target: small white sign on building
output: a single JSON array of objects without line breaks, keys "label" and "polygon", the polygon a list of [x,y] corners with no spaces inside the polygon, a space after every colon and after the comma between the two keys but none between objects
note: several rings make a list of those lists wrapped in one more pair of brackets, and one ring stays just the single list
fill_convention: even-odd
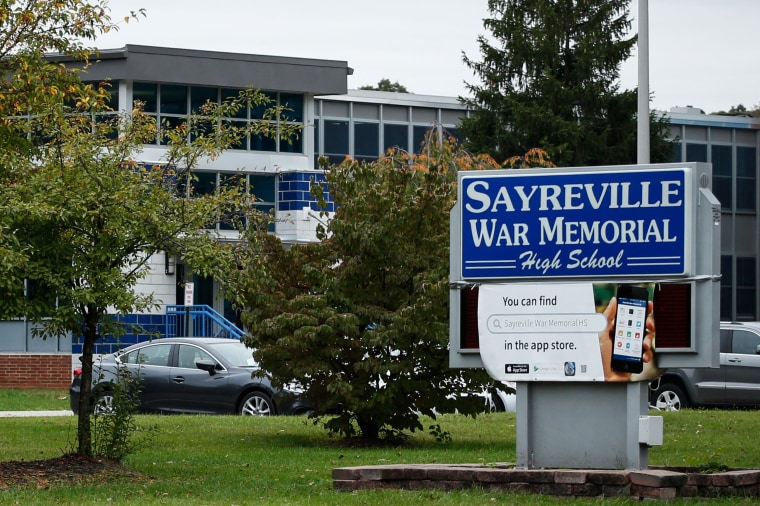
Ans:
[{"label": "small white sign on building", "polygon": [[190,282],[185,284],[184,291],[184,306],[194,306],[194,283]]}]

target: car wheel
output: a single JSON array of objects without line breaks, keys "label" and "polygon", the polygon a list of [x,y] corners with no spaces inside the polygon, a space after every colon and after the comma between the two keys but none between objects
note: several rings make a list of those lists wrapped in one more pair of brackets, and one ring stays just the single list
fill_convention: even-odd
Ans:
[{"label": "car wheel", "polygon": [[240,414],[246,416],[270,416],[275,414],[274,404],[269,396],[262,392],[251,392],[244,397],[240,406]]},{"label": "car wheel", "polygon": [[93,404],[93,414],[97,416],[103,414],[111,414],[114,412],[113,403],[113,393],[109,391],[106,391],[99,393],[95,396],[95,400]]},{"label": "car wheel", "polygon": [[656,409],[664,411],[679,411],[680,409],[688,407],[688,400],[682,388],[673,384],[661,384],[654,394],[654,401],[653,405]]}]

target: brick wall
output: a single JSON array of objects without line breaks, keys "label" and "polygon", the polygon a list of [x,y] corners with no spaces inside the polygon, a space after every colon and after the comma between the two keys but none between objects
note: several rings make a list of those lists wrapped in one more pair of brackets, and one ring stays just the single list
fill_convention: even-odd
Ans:
[{"label": "brick wall", "polygon": [[39,389],[68,389],[72,379],[72,361],[71,354],[40,354],[24,353],[22,354],[0,354],[0,388]]}]

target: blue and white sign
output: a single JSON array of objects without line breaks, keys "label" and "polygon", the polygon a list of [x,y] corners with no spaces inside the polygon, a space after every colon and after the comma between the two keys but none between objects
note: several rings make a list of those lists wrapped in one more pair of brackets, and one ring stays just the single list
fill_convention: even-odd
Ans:
[{"label": "blue and white sign", "polygon": [[682,276],[688,273],[690,257],[688,247],[690,240],[689,206],[691,201],[689,167],[672,167],[659,169],[610,170],[586,168],[573,173],[563,169],[511,170],[460,173],[458,190],[461,209],[461,279],[557,278],[576,277],[647,277]]}]

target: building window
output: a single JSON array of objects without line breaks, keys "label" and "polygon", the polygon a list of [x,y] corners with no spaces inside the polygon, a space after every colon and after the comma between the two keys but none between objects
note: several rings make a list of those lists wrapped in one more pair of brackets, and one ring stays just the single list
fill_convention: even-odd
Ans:
[{"label": "building window", "polygon": [[267,213],[275,208],[276,182],[275,176],[263,174],[257,175],[249,175],[249,192],[256,197],[253,204],[256,209],[262,212]]},{"label": "building window", "polygon": [[400,149],[407,152],[409,151],[409,137],[408,133],[409,127],[407,124],[390,124],[386,123],[384,126],[384,139],[383,146],[384,152],[392,148]]},{"label": "building window", "polygon": [[[416,125],[413,128],[413,139],[414,153],[419,155],[422,151],[423,147],[426,140],[426,135],[431,128],[436,128],[433,126],[428,127]],[[433,135],[435,135],[437,140],[438,136],[437,133]]]},{"label": "building window", "polygon": [[[95,89],[104,89],[108,94],[104,103],[110,110],[91,115],[93,123],[96,127],[104,127],[106,130],[106,137],[110,139],[114,139],[118,138],[119,87],[118,81],[112,82],[94,82],[88,81],[83,83]],[[66,104],[71,106],[75,105],[73,101],[67,100]]]},{"label": "building window", "polygon": [[284,138],[279,140],[279,152],[284,153],[303,153],[302,134],[299,133],[289,138]]},{"label": "building window", "polygon": [[253,197],[252,205],[258,211],[263,214],[268,215],[272,218],[267,225],[268,232],[275,233],[275,225],[274,214],[276,207],[276,194],[277,187],[275,175],[263,174],[250,174],[248,177],[248,191]]},{"label": "building window", "polygon": [[[106,104],[109,108],[115,112],[119,110],[119,81],[108,82],[102,84],[104,88],[108,90],[109,94]],[[94,87],[101,86],[102,83],[91,83]]]},{"label": "building window", "polygon": [[698,144],[688,143],[686,146],[686,162],[707,162],[707,144]]},{"label": "building window", "polygon": [[671,157],[671,162],[675,163],[679,163],[682,162],[682,144],[679,142],[674,142],[673,145],[673,151]]},{"label": "building window", "polygon": [[713,193],[721,203],[722,209],[727,210],[732,208],[732,168],[733,164],[732,149],[731,145],[712,145],[713,186]]},{"label": "building window", "polygon": [[[271,127],[265,126],[261,133],[243,136],[230,149],[302,154],[303,150],[302,132],[288,139],[279,139],[281,125],[288,124],[303,128],[305,100],[304,95],[289,93],[263,92],[270,99],[268,103],[240,108],[224,120],[225,124],[243,129],[255,121],[268,123]],[[223,88],[135,82],[133,86],[133,102],[142,101],[144,112],[156,118],[156,124],[162,127],[173,128],[185,122],[189,112],[198,113],[206,102],[218,103],[237,97],[242,90],[237,88]],[[271,117],[266,110],[276,106],[281,106],[287,109],[283,113],[281,118]],[[152,144],[166,144],[165,136],[159,136]]]},{"label": "building window", "polygon": [[736,195],[736,211],[755,212],[757,208],[756,199],[757,159],[756,148],[740,146],[736,148],[737,156]]},{"label": "building window", "polygon": [[[277,103],[277,95],[273,92],[263,92],[269,101],[268,103],[254,104],[250,107],[250,117],[253,119],[266,119],[265,114],[269,108]],[[231,97],[238,94],[239,90],[225,90],[223,92],[223,97]],[[245,117],[245,112],[243,109],[242,113],[242,117]]]},{"label": "building window", "polygon": [[217,186],[217,174],[214,172],[193,172],[194,180],[192,184],[190,195],[191,197],[195,197],[213,194]]},{"label": "building window", "polygon": [[[277,106],[277,93],[269,92],[263,92],[267,98],[268,102],[253,105],[248,109],[249,118],[253,120],[268,121],[275,130],[278,125],[267,115],[267,110],[273,106]],[[251,151],[262,151],[277,152],[277,139],[273,138],[268,131],[262,132],[251,135]],[[242,118],[247,118],[244,114]],[[240,92],[240,90],[235,91]]]},{"label": "building window", "polygon": [[[249,149],[249,135],[242,135],[234,142],[230,144],[229,149],[241,150],[245,150]],[[241,132],[246,126],[246,121],[226,120],[222,123],[231,127],[239,129]],[[272,145],[272,149],[269,149],[269,151],[275,151],[274,144],[274,140],[270,138],[269,139]],[[251,149],[255,149],[253,146]]]},{"label": "building window", "polygon": [[324,155],[328,157],[331,164],[341,164],[349,154],[349,124],[348,120],[339,120],[323,119],[323,131]]},{"label": "building window", "polygon": [[250,144],[250,150],[256,151],[275,152],[277,149],[277,141],[270,136],[262,133],[251,135]]},{"label": "building window", "polygon": [[464,138],[459,129],[455,128],[446,128],[444,131],[444,135],[448,137],[453,137],[457,142],[457,143],[461,145],[464,141]]},{"label": "building window", "polygon": [[354,158],[358,160],[371,161],[375,160],[380,156],[379,123],[375,122],[366,122],[354,121]]},{"label": "building window", "polygon": [[[241,188],[244,192],[246,184],[246,175],[238,172],[233,173],[219,173],[219,188],[224,189],[228,189]],[[220,215],[217,225],[220,230],[238,230],[239,226],[245,218],[242,214],[231,214],[227,216]]]},{"label": "building window", "polygon": [[[252,207],[266,215],[275,209],[276,201],[276,176],[267,174],[245,174],[238,172],[209,172],[193,171],[192,191],[189,196],[194,197],[213,194],[217,188],[228,187],[234,185],[246,187],[248,192],[253,196]],[[228,231],[238,229],[236,219],[242,219],[242,216],[220,216],[217,222],[209,224],[208,228]],[[186,187],[180,186],[181,195],[186,196]],[[273,222],[270,226],[270,231],[275,231]]]},{"label": "building window", "polygon": [[[220,98],[222,102],[235,99],[244,90],[237,88],[222,88],[219,90],[220,94]],[[248,112],[245,107],[239,107],[234,113],[229,116],[230,118],[244,119],[248,118]],[[276,100],[272,98],[272,103],[276,102]],[[271,96],[271,93],[266,95]]]},{"label": "building window", "polygon": [[321,120],[315,118],[313,130],[314,146],[314,167],[317,168],[319,167],[319,159],[321,151],[320,144],[320,126]]},{"label": "building window", "polygon": [[726,321],[735,319],[732,313],[733,301],[733,296],[732,291],[733,281],[732,256],[728,255],[722,255],[720,260],[721,270],[720,293],[720,319]]},{"label": "building window", "polygon": [[304,109],[304,99],[302,94],[279,93],[279,105],[284,108],[283,117],[287,122],[302,123],[304,115],[303,111]]},{"label": "building window", "polygon": [[160,86],[160,113],[163,114],[186,116],[188,112],[188,87],[180,85],[168,85],[164,84]]},{"label": "building window", "polygon": [[158,85],[154,83],[135,82],[133,85],[133,102],[141,102],[145,113],[157,113]]},{"label": "building window", "polygon": [[193,86],[190,91],[191,95],[191,112],[194,114],[200,114],[202,106],[208,102],[215,103],[219,102],[218,92],[218,88],[210,87]]},{"label": "building window", "polygon": [[757,315],[756,310],[756,259],[753,257],[736,257],[736,317],[740,320],[755,320]]}]

